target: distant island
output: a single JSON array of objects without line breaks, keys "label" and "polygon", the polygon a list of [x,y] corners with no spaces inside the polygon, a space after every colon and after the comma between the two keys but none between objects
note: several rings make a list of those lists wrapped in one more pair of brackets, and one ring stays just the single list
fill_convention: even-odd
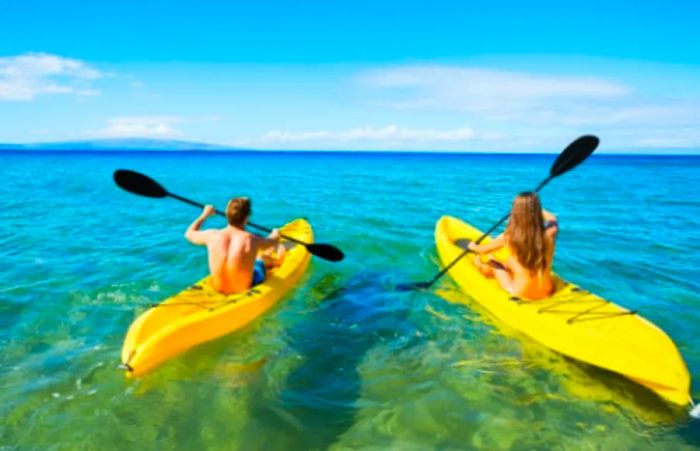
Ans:
[{"label": "distant island", "polygon": [[165,140],[134,138],[129,138],[125,139],[106,139],[62,142],[29,143],[25,144],[0,144],[0,150],[100,150],[109,151],[132,150],[165,151],[188,151],[193,150],[216,151],[250,150],[220,145],[197,142],[174,140]]},{"label": "distant island", "polygon": [[[369,153],[388,154],[416,154],[420,153],[439,154],[474,154],[497,155],[551,155],[552,152],[464,151],[426,151],[402,150],[293,150],[246,148],[183,140],[167,140],[140,138],[122,138],[120,139],[100,139],[76,141],[25,143],[0,143],[0,152],[5,151],[14,152],[18,151],[57,152],[120,152],[124,151],[183,152],[191,151],[216,152],[222,152],[305,153],[310,152],[315,154],[326,153],[354,153],[365,154]],[[643,152],[631,150],[610,151],[605,152],[605,156],[691,156],[696,157],[700,156],[700,149],[693,149],[685,152],[677,152],[666,150],[647,150]]]}]

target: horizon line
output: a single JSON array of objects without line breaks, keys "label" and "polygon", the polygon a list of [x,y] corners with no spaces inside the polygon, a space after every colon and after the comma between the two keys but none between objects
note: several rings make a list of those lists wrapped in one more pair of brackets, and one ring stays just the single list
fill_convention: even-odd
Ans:
[{"label": "horizon line", "polygon": [[[322,150],[296,149],[252,149],[240,148],[218,149],[195,148],[187,149],[106,149],[76,148],[52,149],[12,147],[0,147],[0,154],[20,154],[24,153],[37,154],[65,154],[69,153],[78,154],[82,153],[87,154],[181,154],[185,153],[214,154],[323,154],[353,154],[414,155],[476,155],[483,156],[494,155],[517,156],[541,156],[558,155],[560,152],[507,151],[427,150],[338,150],[326,149]],[[700,157],[700,149],[695,153],[658,153],[658,151],[647,152],[621,151],[612,151],[597,153],[591,156],[640,157]]]}]

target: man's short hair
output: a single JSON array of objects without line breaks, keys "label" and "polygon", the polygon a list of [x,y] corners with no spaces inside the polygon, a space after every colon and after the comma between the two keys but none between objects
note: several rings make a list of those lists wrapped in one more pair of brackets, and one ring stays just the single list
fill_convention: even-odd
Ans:
[{"label": "man's short hair", "polygon": [[246,197],[238,197],[236,198],[232,198],[229,202],[226,209],[226,217],[229,225],[238,227],[242,227],[252,212],[251,200]]}]

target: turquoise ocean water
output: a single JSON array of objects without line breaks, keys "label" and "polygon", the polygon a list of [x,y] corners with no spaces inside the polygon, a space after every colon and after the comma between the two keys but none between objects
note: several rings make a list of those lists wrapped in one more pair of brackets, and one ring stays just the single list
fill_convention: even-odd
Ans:
[{"label": "turquoise ocean water", "polygon": [[[0,449],[247,449],[700,449],[700,425],[629,381],[565,359],[502,327],[470,302],[448,276],[429,292],[396,293],[395,284],[429,279],[438,269],[433,239],[434,222],[443,214],[457,215],[485,229],[503,215],[517,192],[534,188],[546,175],[555,156],[516,155],[169,153],[1,153],[0,210]],[[640,312],[672,336],[695,378],[693,397],[700,400],[700,347],[696,344],[700,321],[700,157],[593,156],[581,166],[549,184],[541,194],[546,207],[558,214],[561,225],[555,268],[562,276],[610,300]],[[151,302],[160,301],[206,275],[205,249],[190,246],[183,238],[184,229],[200,211],[177,201],[140,198],[117,189],[111,173],[120,167],[146,172],[174,193],[222,207],[231,195],[251,195],[256,223],[275,226],[301,216],[310,218],[318,241],[336,244],[347,253],[346,261],[336,265],[314,258],[301,286],[279,306],[241,332],[192,350],[139,381],[126,380],[117,367],[122,342],[130,322]],[[223,226],[218,217],[207,224]]]}]

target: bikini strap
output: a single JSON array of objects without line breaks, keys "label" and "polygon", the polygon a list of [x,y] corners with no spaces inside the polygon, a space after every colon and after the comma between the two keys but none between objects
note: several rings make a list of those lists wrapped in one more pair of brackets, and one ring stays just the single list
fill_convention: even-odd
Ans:
[{"label": "bikini strap", "polygon": [[544,229],[546,230],[553,227],[558,227],[558,223],[557,220],[548,220],[544,222]]}]

